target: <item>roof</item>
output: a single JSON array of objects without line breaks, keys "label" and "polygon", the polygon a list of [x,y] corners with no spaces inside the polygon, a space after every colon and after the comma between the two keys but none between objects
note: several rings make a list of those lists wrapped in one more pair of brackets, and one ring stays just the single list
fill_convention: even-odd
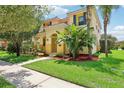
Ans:
[{"label": "roof", "polygon": [[48,21],[56,19],[60,19],[62,18],[58,18],[56,15],[56,17],[50,18],[44,21]]}]

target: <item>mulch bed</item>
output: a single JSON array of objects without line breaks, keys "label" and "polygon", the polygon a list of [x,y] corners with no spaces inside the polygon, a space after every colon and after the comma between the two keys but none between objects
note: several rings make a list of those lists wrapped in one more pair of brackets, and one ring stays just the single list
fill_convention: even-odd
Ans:
[{"label": "mulch bed", "polygon": [[67,56],[69,55],[65,56],[58,56],[54,57],[54,59],[59,60],[72,61],[98,61],[99,60],[98,56],[93,56],[92,54],[92,59],[89,59],[88,54],[80,54],[76,59],[72,59],[74,58]]}]

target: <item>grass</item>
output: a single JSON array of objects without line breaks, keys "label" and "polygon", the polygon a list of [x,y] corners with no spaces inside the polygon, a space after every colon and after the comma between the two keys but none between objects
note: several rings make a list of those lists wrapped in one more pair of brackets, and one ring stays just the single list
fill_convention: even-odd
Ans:
[{"label": "grass", "polygon": [[33,63],[25,65],[23,66],[34,70],[35,70],[42,73],[48,74],[52,76],[54,76],[61,79],[68,81],[84,86],[89,87],[106,88],[120,88],[124,87],[124,52],[123,50],[119,51],[115,50],[113,50],[111,55],[110,53],[108,58],[106,58],[102,53],[100,56],[100,60],[98,61],[85,61],[79,62],[71,61],[55,60],[46,60]]},{"label": "grass", "polygon": [[24,54],[18,57],[17,58],[16,54],[9,54],[8,52],[4,51],[0,51],[0,60],[6,61],[12,63],[20,63],[26,61],[31,60],[35,58],[35,56],[29,55],[24,55]]},{"label": "grass", "polygon": [[0,75],[0,88],[15,88],[15,86],[11,84],[6,80],[2,77]]}]

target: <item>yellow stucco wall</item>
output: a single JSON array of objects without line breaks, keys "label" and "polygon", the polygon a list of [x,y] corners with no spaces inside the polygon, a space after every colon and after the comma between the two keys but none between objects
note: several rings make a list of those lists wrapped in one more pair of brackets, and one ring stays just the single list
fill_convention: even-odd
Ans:
[{"label": "yellow stucco wall", "polygon": [[57,44],[57,53],[60,54],[64,54],[65,50],[64,47],[64,43],[59,43],[61,44]]},{"label": "yellow stucco wall", "polygon": [[[52,53],[52,43],[51,45],[52,41],[51,37],[53,34],[57,34],[56,31],[63,32],[64,31],[66,26],[68,26],[64,23],[63,23],[49,27],[45,29],[45,33],[47,33],[46,36],[46,53],[48,54]],[[63,54],[64,52],[64,45],[62,42],[61,44],[57,44],[57,53],[59,53]]]}]

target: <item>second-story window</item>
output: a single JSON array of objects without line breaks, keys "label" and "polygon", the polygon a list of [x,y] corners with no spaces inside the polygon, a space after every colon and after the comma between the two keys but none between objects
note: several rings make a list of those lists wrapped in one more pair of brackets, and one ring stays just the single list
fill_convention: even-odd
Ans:
[{"label": "second-story window", "polygon": [[79,23],[77,24],[82,25],[86,24],[86,20],[85,16],[81,16],[78,18],[79,20],[78,19]]},{"label": "second-story window", "polygon": [[73,15],[73,24],[76,25],[76,15]]}]

